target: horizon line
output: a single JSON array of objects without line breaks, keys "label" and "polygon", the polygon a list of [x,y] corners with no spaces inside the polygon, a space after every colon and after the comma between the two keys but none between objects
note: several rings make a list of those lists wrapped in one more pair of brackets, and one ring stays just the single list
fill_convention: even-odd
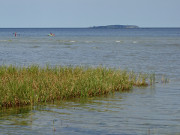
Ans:
[{"label": "horizon line", "polygon": [[[96,27],[101,26],[110,26],[108,25],[99,25],[97,26],[80,27],[0,27],[0,29],[21,29],[25,28],[30,29],[34,29],[39,28],[39,29],[43,28],[52,29],[57,29],[55,28],[59,29],[57,28],[62,29],[74,29],[72,28],[77,29],[82,29],[80,28],[84,29],[91,28],[96,29]],[[171,27],[158,27],[160,26],[152,27],[142,27],[138,26],[138,28],[106,28],[109,29],[134,29],[149,28],[180,28],[180,26],[176,27],[177,26]]]}]

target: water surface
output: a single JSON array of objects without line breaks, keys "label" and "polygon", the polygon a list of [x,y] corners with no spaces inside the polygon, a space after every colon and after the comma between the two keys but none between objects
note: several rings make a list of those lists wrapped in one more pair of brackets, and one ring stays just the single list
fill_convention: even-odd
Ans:
[{"label": "water surface", "polygon": [[[78,65],[95,67],[101,65],[106,67],[128,69],[137,72],[156,73],[156,84],[145,88],[135,88],[131,91],[126,93],[115,93],[111,95],[85,99],[79,99],[68,101],[58,101],[54,104],[49,103],[44,105],[7,110],[0,113],[0,134],[47,134],[117,134],[127,135],[170,134],[180,134],[180,58],[180,29],[178,28],[135,29],[55,29],[0,29],[0,65],[8,65],[27,66],[33,64],[37,64],[41,66],[48,64],[52,66],[61,65],[66,65],[76,66]],[[160,82],[163,75],[171,81],[168,83]],[[50,32],[54,33],[56,37],[47,37]],[[12,34],[17,31],[17,38]]]}]

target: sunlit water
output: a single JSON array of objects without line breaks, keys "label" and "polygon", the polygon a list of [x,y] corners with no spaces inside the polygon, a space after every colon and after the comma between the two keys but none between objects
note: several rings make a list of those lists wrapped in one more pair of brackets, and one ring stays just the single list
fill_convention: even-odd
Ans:
[{"label": "sunlit water", "polygon": [[[16,135],[23,134],[73,134],[101,134],[150,135],[163,134],[173,135],[180,135],[180,29],[0,29],[0,65],[10,65],[25,66],[37,64],[43,67],[47,64],[51,66],[62,65],[81,66],[97,66],[101,65],[106,67],[127,69],[137,72],[156,73],[156,84],[145,88],[136,88],[126,93],[115,93],[111,95],[85,99],[78,99],[70,101],[58,101],[53,104],[50,103],[39,106],[35,106],[16,109],[9,109],[0,113],[0,134]],[[169,79],[169,83],[162,82],[162,76]],[[50,32],[54,33],[56,37],[47,37]],[[17,32],[17,37],[14,37],[14,32]]]}]

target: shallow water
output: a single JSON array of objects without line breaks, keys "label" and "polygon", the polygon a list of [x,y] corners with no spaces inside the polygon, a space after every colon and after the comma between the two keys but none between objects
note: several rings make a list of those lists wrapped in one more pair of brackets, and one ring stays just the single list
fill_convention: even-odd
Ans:
[{"label": "shallow water", "polygon": [[[156,73],[156,84],[145,88],[135,88],[131,91],[126,93],[115,93],[111,95],[86,99],[78,99],[70,101],[58,101],[54,104],[49,104],[38,106],[7,110],[0,113],[0,134],[88,134],[118,134],[137,135],[176,134],[180,134],[180,58],[180,29],[93,29],[0,29],[0,65],[8,65],[27,66],[33,64],[37,64],[41,66],[48,64],[52,66],[59,65],[68,65],[97,66],[101,65],[107,67],[127,69],[139,72]],[[168,83],[161,82],[163,75],[171,81]],[[48,37],[49,32],[55,33],[56,37]],[[13,32],[17,32],[17,37],[13,37]]]}]

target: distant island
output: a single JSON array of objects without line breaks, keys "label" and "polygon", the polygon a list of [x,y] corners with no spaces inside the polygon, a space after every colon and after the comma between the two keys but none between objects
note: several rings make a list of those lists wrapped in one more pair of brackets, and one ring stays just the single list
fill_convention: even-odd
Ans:
[{"label": "distant island", "polygon": [[140,28],[138,26],[134,25],[108,25],[104,26],[94,26],[89,28],[96,28],[100,29],[98,28],[103,29],[101,28],[105,29],[103,28],[112,29],[123,29],[136,28]]}]

